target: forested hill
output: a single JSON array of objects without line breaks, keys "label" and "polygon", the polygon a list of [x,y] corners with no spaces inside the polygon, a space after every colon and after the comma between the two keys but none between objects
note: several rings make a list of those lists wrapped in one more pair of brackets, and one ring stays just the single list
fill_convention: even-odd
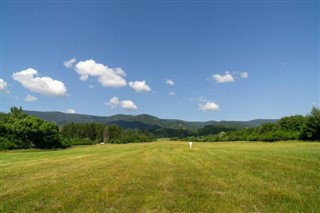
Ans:
[{"label": "forested hill", "polygon": [[196,122],[192,122],[180,120],[172,119],[162,119],[149,115],[145,114],[137,115],[122,115],[122,114],[105,117],[101,116],[86,115],[78,114],[70,114],[59,112],[50,112],[28,111],[23,111],[27,114],[39,117],[45,120],[54,122],[61,126],[72,122],[77,123],[91,123],[91,122],[107,124],[115,124],[125,129],[130,128],[134,128],[142,130],[149,130],[153,129],[164,128],[186,130],[195,130],[204,127],[208,125],[221,126],[228,128],[237,128],[235,129],[250,127],[254,127],[264,123],[273,123],[277,121],[273,119],[259,119],[248,121],[218,121]]}]

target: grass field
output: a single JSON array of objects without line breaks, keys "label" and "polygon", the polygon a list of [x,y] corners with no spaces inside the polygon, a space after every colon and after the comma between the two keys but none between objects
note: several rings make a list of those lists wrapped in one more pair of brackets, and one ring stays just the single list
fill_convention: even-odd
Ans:
[{"label": "grass field", "polygon": [[155,142],[143,144],[81,146],[59,151],[10,151],[1,153],[0,194],[0,212],[178,212],[320,212],[320,143],[281,142],[275,143],[194,143],[191,151],[186,142]]}]

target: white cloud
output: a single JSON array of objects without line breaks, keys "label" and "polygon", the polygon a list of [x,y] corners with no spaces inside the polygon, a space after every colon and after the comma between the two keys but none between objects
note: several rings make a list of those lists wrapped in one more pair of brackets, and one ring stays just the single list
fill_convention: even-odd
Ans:
[{"label": "white cloud", "polygon": [[27,102],[32,102],[37,101],[37,97],[31,96],[30,94],[23,99]]},{"label": "white cloud", "polygon": [[66,68],[70,68],[73,67],[73,66],[76,62],[76,58],[73,58],[68,61],[66,61],[65,60],[64,65]]},{"label": "white cloud", "polygon": [[249,76],[248,72],[240,72],[240,77],[244,79],[247,79]]},{"label": "white cloud", "polygon": [[174,85],[174,81],[170,80],[172,79],[167,79],[166,82],[166,84],[173,86]]},{"label": "white cloud", "polygon": [[0,90],[2,91],[6,89],[7,87],[7,82],[6,82],[2,79],[0,79]]},{"label": "white cloud", "polygon": [[89,85],[88,88],[93,89],[94,89],[94,86],[93,85]]},{"label": "white cloud", "polygon": [[171,91],[169,94],[169,95],[174,96],[175,94],[175,93]]},{"label": "white cloud", "polygon": [[199,105],[199,109],[203,111],[215,111],[219,110],[219,105],[218,105],[213,102],[208,102],[204,103],[200,103]]},{"label": "white cloud", "polygon": [[130,100],[123,100],[125,101],[121,101],[121,107],[125,109],[132,110],[136,110],[138,107]]},{"label": "white cloud", "polygon": [[7,89],[8,84],[7,83],[7,82],[2,79],[0,79],[0,92],[6,92],[4,93],[9,92]]},{"label": "white cloud", "polygon": [[220,109],[219,105],[210,100],[205,98],[201,96],[197,97],[194,97],[189,100],[192,101],[196,101],[198,102],[199,110],[206,111],[216,111]]},{"label": "white cloud", "polygon": [[91,60],[82,61],[78,62],[75,66],[75,71],[80,75],[80,79],[84,81],[88,79],[90,77],[88,76],[96,77],[98,81],[102,86],[107,87],[122,87],[127,85],[127,81],[123,78],[127,75],[126,74],[121,68],[109,68],[108,66],[101,64],[96,63],[94,60],[90,59]]},{"label": "white cloud", "polygon": [[75,114],[76,112],[76,110],[71,108],[70,109],[66,109],[65,112],[66,113],[71,114]]},{"label": "white cloud", "polygon": [[49,77],[34,77],[38,74],[37,70],[30,68],[27,69],[19,72],[13,73],[12,78],[22,84],[22,86],[29,90],[33,92],[39,93],[43,95],[54,96],[66,96],[67,94],[67,90],[63,82],[56,80],[53,79]]},{"label": "white cloud", "polygon": [[105,102],[105,104],[113,109],[115,109],[120,103],[119,98],[114,96],[114,97],[109,100],[109,102]]},{"label": "white cloud", "polygon": [[217,83],[223,83],[234,82],[234,78],[233,77],[230,73],[231,72],[226,71],[225,74],[226,75],[214,74],[213,73],[212,77],[216,82]]},{"label": "white cloud", "polygon": [[120,101],[120,99],[119,98],[114,96],[115,97],[113,97],[107,102],[105,102],[106,105],[113,109],[117,108],[119,106],[125,109],[130,110],[135,110],[139,108],[134,104],[134,102],[130,100],[126,100]]},{"label": "white cloud", "polygon": [[129,82],[129,86],[133,88],[136,92],[146,92],[151,91],[151,88],[147,85],[145,81],[137,81],[133,82]]}]

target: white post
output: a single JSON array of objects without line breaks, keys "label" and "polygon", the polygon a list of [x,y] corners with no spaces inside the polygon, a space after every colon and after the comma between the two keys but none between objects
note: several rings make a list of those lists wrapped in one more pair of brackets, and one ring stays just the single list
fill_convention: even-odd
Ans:
[{"label": "white post", "polygon": [[189,146],[191,150],[192,148],[192,142],[189,142]]}]

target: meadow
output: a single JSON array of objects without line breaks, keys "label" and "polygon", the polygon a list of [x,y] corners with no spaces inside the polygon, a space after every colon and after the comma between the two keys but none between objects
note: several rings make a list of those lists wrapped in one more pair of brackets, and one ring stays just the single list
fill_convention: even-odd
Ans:
[{"label": "meadow", "polygon": [[251,142],[193,143],[193,149],[189,148],[186,142],[160,142],[131,144],[79,146],[63,150],[52,151],[34,150],[20,150],[1,152],[0,165],[0,212],[156,212],[320,212],[320,143],[306,142],[279,142],[273,143]]}]

